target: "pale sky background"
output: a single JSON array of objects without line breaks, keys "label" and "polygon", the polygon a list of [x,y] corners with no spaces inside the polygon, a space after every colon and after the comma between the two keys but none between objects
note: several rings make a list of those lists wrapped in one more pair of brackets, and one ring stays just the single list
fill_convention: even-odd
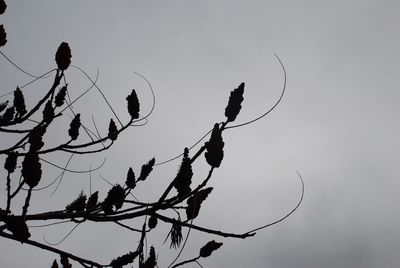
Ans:
[{"label": "pale sky background", "polygon": [[[223,247],[201,263],[204,267],[305,268],[393,268],[399,265],[398,253],[400,249],[399,214],[400,187],[398,163],[400,159],[399,89],[400,51],[400,2],[384,0],[312,1],[191,1],[23,1],[9,0],[6,12],[0,19],[7,32],[8,43],[2,50],[19,65],[33,74],[40,74],[55,67],[54,54],[61,41],[69,42],[72,52],[72,62],[84,69],[94,78],[98,66],[100,73],[98,83],[123,119],[127,119],[125,98],[133,87],[137,90],[144,113],[151,108],[151,95],[145,83],[134,72],[142,73],[152,82],[157,98],[156,107],[146,126],[127,130],[106,154],[89,158],[75,158],[70,166],[79,169],[97,165],[105,156],[107,161],[99,173],[114,183],[123,183],[130,165],[138,172],[142,164],[154,156],[161,161],[182,152],[184,147],[191,145],[217,122],[224,120],[223,113],[231,90],[244,81],[246,85],[243,109],[237,120],[243,122],[261,114],[275,102],[281,91],[283,76],[280,66],[273,54],[277,53],[287,69],[287,93],[278,108],[262,121],[225,133],[225,159],[211,181],[214,191],[202,208],[197,224],[233,232],[242,232],[277,219],[292,209],[299,198],[301,187],[295,171],[301,172],[306,184],[305,200],[298,211],[281,224],[259,232],[256,237],[245,240],[223,239],[193,232],[182,258],[194,257],[202,245],[213,239],[224,242]],[[79,226],[59,247],[107,263],[112,258],[136,248],[137,236],[110,224],[102,226],[88,224]],[[56,255],[11,241],[0,241],[0,267],[49,267]],[[34,194],[32,210],[58,209],[76,197],[81,190],[89,191],[89,175],[76,176],[68,173],[54,197],[48,197],[53,189]],[[137,196],[145,202],[158,195],[175,175],[179,160],[156,169],[150,178],[148,187],[137,188]],[[102,130],[106,131],[106,124],[111,116],[97,93],[93,92],[75,107],[90,124],[92,113]],[[30,80],[1,58],[2,94]],[[32,229],[33,238],[43,242],[42,234],[51,242],[58,242],[74,225]],[[149,244],[154,243],[159,254],[159,267],[166,267],[177,253],[168,250],[168,243],[162,248],[156,247],[166,234],[165,230],[149,238]],[[76,96],[90,84],[74,69],[67,71],[70,93]],[[102,181],[97,172],[92,175],[92,190],[99,190],[103,199],[109,186]],[[34,95],[51,82],[51,78],[26,89],[26,94]],[[203,159],[195,168],[196,179],[201,180],[207,171]],[[1,148],[7,146],[2,136]]]}]

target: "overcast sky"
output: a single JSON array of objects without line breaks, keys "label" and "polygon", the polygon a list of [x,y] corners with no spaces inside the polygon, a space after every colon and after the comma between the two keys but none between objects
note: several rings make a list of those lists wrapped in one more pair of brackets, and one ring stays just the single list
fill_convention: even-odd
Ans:
[{"label": "overcast sky", "polygon": [[[282,223],[259,232],[256,237],[245,240],[225,239],[194,233],[183,255],[188,258],[194,257],[202,244],[213,239],[224,242],[224,246],[201,264],[205,267],[338,268],[398,268],[400,191],[398,163],[400,159],[399,86],[400,2],[387,0],[291,1],[191,1],[46,1],[8,1],[7,11],[0,19],[6,30],[9,43],[1,50],[27,71],[37,75],[55,67],[54,54],[59,44],[64,41],[70,43],[73,64],[81,67],[94,77],[99,68],[99,84],[123,119],[127,119],[125,98],[133,87],[137,90],[144,112],[151,108],[151,95],[143,80],[133,72],[143,74],[152,82],[157,99],[156,108],[145,127],[128,129],[119,139],[116,145],[104,155],[82,160],[76,158],[71,165],[78,168],[99,164],[104,156],[108,160],[99,173],[114,183],[123,183],[129,166],[137,170],[154,155],[159,162],[182,152],[185,146],[190,146],[216,123],[224,120],[223,112],[231,90],[242,82],[246,82],[244,108],[237,120],[243,122],[261,114],[274,104],[281,92],[283,81],[282,70],[273,53],[279,55],[287,70],[287,91],[281,104],[266,118],[246,127],[225,131],[225,158],[220,168],[216,171],[211,183],[215,190],[203,208],[197,223],[232,232],[241,232],[278,219],[293,208],[300,197],[301,187],[296,171],[302,173],[306,186],[305,199],[298,211]],[[110,225],[100,227],[96,224],[79,228],[59,246],[104,262],[135,247],[138,240],[133,234]],[[56,256],[12,241],[0,241],[1,267],[48,267]],[[83,189],[88,192],[88,174],[77,178],[70,174],[63,181],[58,192],[50,198],[51,189],[41,195],[34,195],[32,202],[47,204],[66,204]],[[174,175],[180,161],[158,167],[155,171],[148,188],[137,194],[144,201],[156,196]],[[76,107],[90,123],[92,114],[104,128],[111,115],[95,91]],[[0,90],[5,93],[31,80],[1,58],[2,84]],[[59,241],[74,225],[46,230],[38,228],[31,231],[36,239],[43,241],[42,235],[53,243]],[[71,94],[77,96],[89,83],[74,69],[66,73]],[[163,268],[172,260],[176,253],[160,249],[159,264]],[[105,194],[108,188],[97,173],[93,175],[92,188]],[[200,180],[206,171],[203,161],[194,169]],[[33,96],[38,88],[28,89],[26,94]],[[39,85],[49,85],[50,80]]]}]

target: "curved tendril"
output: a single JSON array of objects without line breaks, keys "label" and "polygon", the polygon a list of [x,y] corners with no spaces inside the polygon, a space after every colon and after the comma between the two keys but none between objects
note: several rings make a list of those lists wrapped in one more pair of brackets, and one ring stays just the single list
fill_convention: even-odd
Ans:
[{"label": "curved tendril", "polygon": [[59,187],[61,183],[65,173],[65,170],[67,168],[74,155],[73,153],[72,153],[65,166],[65,169],[64,168],[63,171],[61,173],[61,177],[60,177],[57,185],[53,192],[49,195],[52,196],[55,194]]},{"label": "curved tendril", "polygon": [[152,99],[153,101],[152,106],[150,110],[146,115],[139,119],[133,122],[138,122],[145,119],[150,116],[153,112],[155,107],[156,101],[155,94],[152,86],[148,79],[144,76],[139,73],[135,72],[133,73],[135,74],[145,80],[145,81],[148,85],[150,89],[152,95]]},{"label": "curved tendril", "polygon": [[61,224],[71,222],[71,220],[62,220],[64,221],[60,221],[52,223],[37,225],[28,225],[28,227],[33,228],[47,227],[50,226]]},{"label": "curved tendril", "polygon": [[52,246],[56,246],[61,244],[64,240],[72,234],[72,232],[82,223],[77,223],[67,234],[67,235],[58,242],[54,243],[52,243],[47,240],[46,239],[44,235],[42,235],[44,241],[48,244]]},{"label": "curved tendril", "polygon": [[72,173],[76,173],[81,174],[88,173],[99,170],[105,163],[105,157],[102,162],[99,166],[98,166],[92,169],[86,170],[73,170],[65,168],[62,167],[53,163],[42,158],[40,158],[40,160],[52,166],[62,170],[66,172]]},{"label": "curved tendril", "polygon": [[33,78],[39,79],[40,78],[47,78],[48,76],[45,77],[41,76],[37,76],[33,75],[30,73],[26,71],[20,67],[12,60],[8,57],[1,51],[0,50],[0,54],[10,63],[16,68],[20,71],[27,75],[28,76],[32,77]]},{"label": "curved tendril", "polygon": [[303,179],[301,175],[298,171],[296,171],[299,178],[301,182],[302,186],[301,196],[297,204],[291,211],[281,218],[273,222],[251,230],[245,233],[250,234],[255,233],[255,232],[266,228],[281,222],[287,218],[291,215],[298,209],[302,202],[304,197],[304,191],[305,187]]},{"label": "curved tendril", "polygon": [[[188,147],[189,151],[199,144],[205,138],[212,132],[212,129],[211,129],[205,134],[190,147],[189,148]],[[154,166],[159,166],[170,162],[175,160],[179,158],[184,154],[182,153],[178,155],[169,159],[155,164]]]},{"label": "curved tendril", "polygon": [[99,71],[97,68],[96,76],[94,80],[90,80],[91,82],[91,84],[89,88],[87,89],[80,95],[72,101],[70,101],[70,104],[59,112],[61,113],[67,109],[71,106],[76,102],[90,91],[96,84],[98,80],[99,76]]},{"label": "curved tendril", "polygon": [[105,96],[102,91],[93,81],[90,77],[84,70],[77,66],[73,65],[70,65],[73,67],[77,69],[83,73],[86,77],[87,79],[93,83],[95,88],[98,90],[101,95],[112,112],[120,124],[122,127],[123,125],[119,118],[115,112],[111,105],[108,101],[108,100]]},{"label": "curved tendril", "polygon": [[[42,78],[46,78],[49,77],[45,75],[47,75],[57,70],[58,69],[51,69],[50,71],[46,72],[37,78],[36,78],[25,84],[21,86],[18,87],[21,89],[21,90],[26,87],[33,83]],[[10,95],[14,93],[14,91],[10,91],[10,92],[0,95],[0,98]]]},{"label": "curved tendril", "polygon": [[235,125],[225,127],[225,129],[230,129],[244,126],[255,122],[259,120],[267,115],[274,110],[283,98],[284,94],[285,94],[287,79],[286,70],[281,60],[277,55],[278,54],[274,54],[274,55],[279,62],[283,72],[284,77],[284,81],[280,97],[278,99],[275,103],[270,109],[260,116],[259,116],[256,118],[246,122]]},{"label": "curved tendril", "polygon": [[198,264],[201,268],[203,268],[203,267],[198,261],[198,260],[193,261]]},{"label": "curved tendril", "polygon": [[144,120],[146,122],[139,124],[132,124],[134,123],[130,124],[130,126],[134,126],[138,127],[147,125],[148,123],[148,119],[146,118],[144,118],[140,120]]}]

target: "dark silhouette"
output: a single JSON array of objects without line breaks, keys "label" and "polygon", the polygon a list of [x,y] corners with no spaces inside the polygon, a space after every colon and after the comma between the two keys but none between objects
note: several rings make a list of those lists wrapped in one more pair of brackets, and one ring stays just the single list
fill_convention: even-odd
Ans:
[{"label": "dark silhouette", "polygon": [[[138,177],[132,168],[128,168],[125,185],[113,185],[107,193],[94,192],[88,196],[83,192],[73,201],[56,211],[44,211],[34,214],[30,213],[31,195],[40,193],[32,191],[40,185],[43,175],[42,164],[45,160],[41,156],[61,152],[72,155],[91,154],[109,149],[120,135],[131,126],[145,121],[153,111],[154,106],[148,114],[141,116],[139,100],[134,89],[126,98],[127,111],[130,116],[128,122],[122,123],[95,82],[81,68],[71,65],[72,54],[68,43],[62,42],[55,53],[56,68],[38,77],[29,74],[16,65],[0,50],[1,55],[20,70],[34,78],[30,84],[47,75],[54,75],[54,80],[48,91],[31,107],[26,106],[22,87],[14,90],[12,102],[7,100],[0,104],[0,132],[4,134],[12,134],[18,138],[16,142],[0,149],[0,154],[5,156],[4,167],[7,175],[5,184],[7,197],[6,204],[0,204],[0,236],[45,250],[60,256],[52,262],[51,267],[72,267],[71,261],[79,264],[84,267],[123,267],[137,261],[140,268],[153,268],[157,266],[156,247],[151,246],[145,257],[145,239],[147,234],[156,228],[160,221],[172,226],[168,236],[170,240],[170,247],[175,249],[180,248],[182,252],[191,229],[223,237],[244,238],[254,236],[255,232],[284,220],[296,210],[302,201],[304,190],[303,184],[301,197],[296,207],[285,216],[277,221],[243,233],[231,233],[211,229],[193,224],[193,220],[198,217],[203,203],[212,192],[212,188],[206,186],[215,169],[221,166],[224,156],[223,132],[228,129],[244,126],[262,118],[275,108],[282,98],[285,91],[286,75],[282,64],[285,77],[285,83],[280,97],[274,106],[264,114],[251,121],[236,125],[232,125],[241,110],[245,85],[243,82],[231,92],[225,112],[226,122],[215,123],[213,127],[198,143],[211,134],[208,140],[195,152],[190,152],[197,143],[190,148],[185,148],[181,155],[157,164],[154,158],[143,164]],[[112,222],[121,227],[138,233],[140,239],[135,250],[113,258],[105,265],[70,252],[61,250],[55,246],[32,240],[30,230],[27,223],[32,221],[53,222],[68,221],[80,224],[86,221],[101,223]],[[102,136],[97,128],[93,131],[82,124],[81,119],[84,115],[75,112],[72,105],[92,88],[97,88],[116,117],[110,119],[107,134]],[[149,203],[144,203],[134,197],[132,193],[138,183],[145,183],[154,168],[182,156],[182,160],[176,176],[158,199]],[[92,82],[92,86],[80,96],[73,100],[67,98],[69,89],[64,73],[71,67],[79,70]],[[74,115],[65,134],[65,142],[48,147],[44,137],[55,121],[64,116],[67,109]],[[210,167],[208,174],[199,185],[192,185],[192,163],[203,154]],[[197,257],[178,262],[179,254],[170,267],[176,267],[208,257],[216,250],[222,246],[222,242],[212,240],[201,248]],[[123,220],[142,218],[144,223],[138,227],[127,226]],[[5,28],[0,25],[0,48],[7,43]],[[185,216],[178,212],[179,218],[167,217],[165,211],[184,211]],[[7,7],[3,0],[0,0],[0,14],[4,13]],[[15,200],[22,195],[25,201],[21,205]],[[16,187],[11,187],[11,179],[19,181]],[[185,240],[182,233],[183,229],[189,230]],[[89,142],[82,141],[83,134],[90,138]],[[19,206],[23,213],[11,209]],[[154,93],[148,80],[142,76],[148,83],[154,97]],[[66,168],[61,168],[63,177]],[[170,193],[174,187],[177,193]]]}]

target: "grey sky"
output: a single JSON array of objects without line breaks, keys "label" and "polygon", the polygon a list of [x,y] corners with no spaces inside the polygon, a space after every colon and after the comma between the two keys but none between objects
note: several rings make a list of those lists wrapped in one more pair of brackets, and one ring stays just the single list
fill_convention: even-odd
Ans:
[{"label": "grey sky", "polygon": [[[244,81],[246,86],[243,110],[237,120],[241,122],[254,118],[272,105],[279,96],[283,80],[282,71],[273,54],[277,52],[286,67],[288,76],[287,92],[283,101],[276,110],[265,119],[247,127],[225,132],[226,158],[212,180],[215,191],[202,211],[198,222],[229,231],[244,231],[277,219],[294,207],[300,195],[300,184],[296,175],[297,169],[306,181],[305,199],[300,209],[285,222],[258,233],[256,237],[244,241],[227,239],[221,249],[202,263],[204,267],[343,268],[388,268],[397,267],[400,244],[398,215],[400,187],[398,169],[400,141],[399,112],[400,56],[399,1],[366,1],[149,1],[9,1],[6,13],[0,17],[0,23],[5,25],[8,42],[3,51],[28,71],[37,75],[54,67],[54,54],[60,42],[67,41],[72,49],[73,62],[94,76],[98,67],[100,71],[99,84],[121,115],[125,114],[125,98],[133,87],[137,89],[144,110],[151,108],[151,99],[145,83],[133,73],[138,71],[149,79],[156,90],[157,106],[147,126],[130,130],[120,137],[119,142],[106,154],[107,162],[100,173],[116,183],[122,181],[129,166],[137,169],[154,155],[160,161],[178,154],[223,118],[223,113],[230,91]],[[138,239],[125,231],[108,226],[93,230],[91,226],[78,228],[62,245],[106,262],[109,258],[130,249]],[[11,241],[0,241],[2,267],[47,267],[54,256]],[[157,194],[156,190],[175,174],[179,161],[156,169],[148,188],[138,195],[145,199]],[[81,181],[70,175],[50,202],[64,204],[83,188],[88,190],[87,175]],[[94,93],[76,108],[95,116],[104,126],[111,114],[99,104],[102,100]],[[2,59],[0,69],[3,75],[1,91],[7,91],[29,80]],[[197,253],[197,248],[209,240],[218,238],[194,234],[183,256],[191,257]],[[70,70],[67,74],[71,90],[85,88],[88,84],[78,72]],[[49,240],[57,242],[70,227],[43,233]],[[161,250],[159,261],[162,268],[174,257]],[[91,186],[105,192],[108,186],[97,178]],[[89,160],[75,160],[75,167],[88,167]],[[40,240],[44,230],[35,229],[35,237]],[[200,177],[207,171],[199,165],[196,170]],[[100,239],[103,234],[113,242],[105,243]],[[100,156],[90,161],[94,165],[102,160]]]}]

